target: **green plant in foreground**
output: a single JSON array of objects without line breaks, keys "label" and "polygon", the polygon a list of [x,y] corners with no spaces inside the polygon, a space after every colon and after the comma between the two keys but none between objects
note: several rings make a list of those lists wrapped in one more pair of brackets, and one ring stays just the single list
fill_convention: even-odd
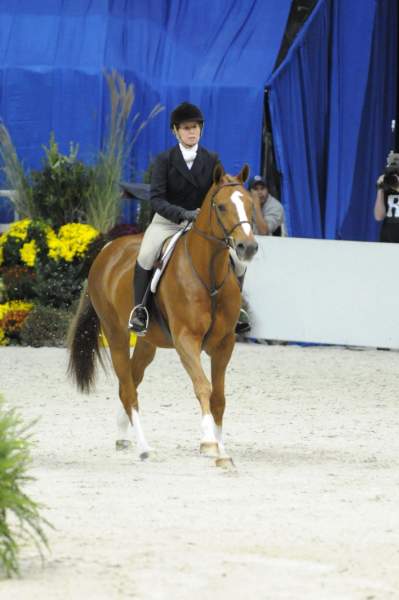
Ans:
[{"label": "green plant in foreground", "polygon": [[19,554],[22,547],[27,541],[33,541],[41,555],[44,548],[48,546],[46,535],[42,527],[50,525],[40,514],[41,505],[32,500],[22,489],[26,484],[34,480],[27,472],[31,463],[29,426],[24,425],[14,410],[4,411],[2,398],[0,396],[0,570],[8,577],[19,574]]}]

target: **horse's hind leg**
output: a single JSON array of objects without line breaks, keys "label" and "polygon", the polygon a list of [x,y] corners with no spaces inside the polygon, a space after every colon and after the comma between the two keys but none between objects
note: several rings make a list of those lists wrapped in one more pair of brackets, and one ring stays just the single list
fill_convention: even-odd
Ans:
[{"label": "horse's hind leg", "polygon": [[219,449],[219,457],[216,461],[217,466],[227,467],[233,464],[225,449],[222,434],[223,418],[225,407],[225,374],[227,366],[231,357],[235,342],[235,335],[233,334],[225,337],[222,342],[211,355],[211,365],[212,391],[210,399],[210,407],[215,423],[215,431]]},{"label": "horse's hind leg", "polygon": [[116,327],[112,329],[105,329],[105,333],[108,339],[112,362],[119,381],[119,394],[123,407],[119,414],[117,422],[118,426],[118,438],[116,442],[117,449],[123,448],[128,445],[127,436],[127,430],[132,424],[136,435],[136,441],[140,457],[143,459],[148,457],[150,449],[146,441],[141,425],[138,412],[138,402],[136,386],[132,377],[130,361],[130,335],[128,331],[120,330]]},{"label": "horse's hind leg", "polygon": [[136,403],[133,407],[132,415],[137,444],[139,449],[140,457],[143,459],[148,457],[151,450],[146,441],[139,416],[139,411],[137,395],[137,389],[143,379],[145,368],[152,362],[157,348],[142,338],[137,338],[136,343],[130,363],[131,376],[133,381],[136,393]]},{"label": "horse's hind leg", "polygon": [[131,361],[131,369],[133,380],[137,389],[141,382],[144,376],[144,372],[147,367],[152,361],[155,355],[156,347],[145,340],[145,338],[138,337]]}]

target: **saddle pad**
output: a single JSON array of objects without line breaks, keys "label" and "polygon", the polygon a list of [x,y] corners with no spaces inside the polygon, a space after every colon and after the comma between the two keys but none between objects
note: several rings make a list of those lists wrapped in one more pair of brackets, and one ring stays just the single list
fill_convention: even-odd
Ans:
[{"label": "saddle pad", "polygon": [[160,265],[155,270],[151,282],[150,288],[152,293],[155,293],[160,279],[162,274],[165,269],[168,262],[172,254],[174,248],[179,238],[187,231],[188,227],[186,227],[181,230],[177,231],[169,240],[164,252],[161,256],[160,261]]}]

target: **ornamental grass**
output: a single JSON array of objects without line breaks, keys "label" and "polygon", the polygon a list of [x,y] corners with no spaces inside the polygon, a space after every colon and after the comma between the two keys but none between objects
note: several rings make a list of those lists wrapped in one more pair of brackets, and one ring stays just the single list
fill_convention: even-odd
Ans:
[{"label": "ornamental grass", "polygon": [[22,217],[33,219],[37,217],[37,212],[29,179],[25,172],[23,165],[19,160],[14,146],[8,131],[4,124],[0,122],[0,158],[2,165],[1,170],[8,188],[14,192],[12,196],[11,200],[17,213]]},{"label": "ornamental grass", "polygon": [[93,167],[92,179],[89,192],[90,202],[87,207],[87,221],[102,233],[106,233],[116,225],[121,215],[121,196],[119,184],[122,178],[122,174],[137,138],[150,121],[158,115],[165,108],[157,103],[148,116],[137,126],[140,113],[136,113],[131,119],[131,112],[135,99],[135,93],[133,84],[127,86],[125,80],[115,69],[108,73],[104,73],[108,86],[111,110],[104,144]]},{"label": "ornamental grass", "polygon": [[34,543],[41,556],[43,556],[43,550],[48,547],[48,543],[45,531],[46,526],[52,526],[41,516],[42,505],[33,500],[26,492],[26,485],[35,480],[27,473],[32,462],[30,451],[31,444],[30,433],[31,426],[26,426],[14,410],[4,411],[4,404],[0,395],[0,572],[9,577],[20,574],[19,564],[20,552],[27,543]]}]

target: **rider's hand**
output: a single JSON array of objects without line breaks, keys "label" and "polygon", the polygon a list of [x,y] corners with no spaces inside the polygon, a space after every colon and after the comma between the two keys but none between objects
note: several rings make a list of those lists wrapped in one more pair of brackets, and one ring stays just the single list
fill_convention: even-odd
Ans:
[{"label": "rider's hand", "polygon": [[186,220],[190,222],[194,221],[198,215],[199,211],[199,209],[191,210],[182,209],[182,219],[183,221]]}]

